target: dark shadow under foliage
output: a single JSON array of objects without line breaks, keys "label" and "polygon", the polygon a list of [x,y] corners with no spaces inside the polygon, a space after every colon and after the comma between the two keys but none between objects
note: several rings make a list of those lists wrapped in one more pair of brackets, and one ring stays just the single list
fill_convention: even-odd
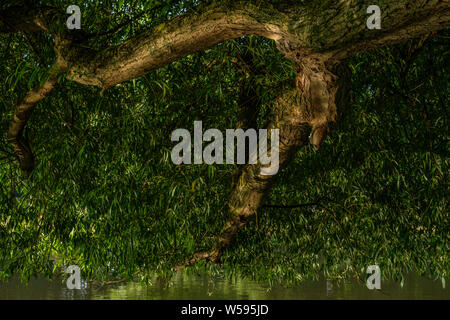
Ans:
[{"label": "dark shadow under foliage", "polygon": [[[229,41],[185,58],[139,78],[119,85],[100,96],[100,89],[83,86],[61,79],[62,85],[36,108],[25,132],[35,151],[37,164],[30,181],[24,179],[7,143],[6,134],[15,103],[37,82],[52,59],[52,52],[45,45],[45,39],[34,39],[42,55],[31,54],[29,40],[21,34],[0,35],[0,129],[3,134],[0,145],[0,279],[19,273],[26,278],[35,274],[55,275],[63,265],[78,264],[85,277],[98,279],[125,278],[149,279],[156,273],[169,277],[172,269],[196,252],[209,248],[227,219],[227,197],[231,186],[233,167],[225,165],[172,165],[170,133],[178,127],[193,131],[193,120],[203,120],[203,128],[236,128],[241,105],[254,102],[249,95],[249,87],[259,105],[256,116],[260,127],[264,126],[271,113],[272,103],[282,88],[292,86],[294,75],[291,64],[279,53],[272,42],[258,37],[250,37]],[[282,170],[266,204],[240,233],[222,257],[222,269],[202,262],[192,268],[268,281],[295,282],[324,275],[330,278],[361,277],[368,265],[379,264],[384,276],[398,279],[409,270],[441,279],[449,275],[450,224],[447,205],[449,151],[448,147],[449,65],[448,39],[450,35],[446,30],[423,40],[416,40],[358,55],[348,61],[352,74],[352,97],[343,119],[318,152],[307,146],[298,153],[294,162]]]}]

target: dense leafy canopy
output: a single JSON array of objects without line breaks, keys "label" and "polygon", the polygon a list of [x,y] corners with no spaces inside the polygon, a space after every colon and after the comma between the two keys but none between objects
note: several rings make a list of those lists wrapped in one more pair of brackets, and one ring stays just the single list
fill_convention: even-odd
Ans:
[{"label": "dense leafy canopy", "polygon": [[[227,219],[227,200],[234,169],[231,165],[173,165],[170,159],[170,133],[178,127],[193,131],[193,120],[203,120],[203,128],[238,128],[241,109],[250,106],[258,127],[263,128],[273,112],[273,102],[283,89],[294,86],[295,75],[292,65],[276,48],[271,40],[252,36],[231,40],[182,59],[146,75],[119,85],[100,95],[101,89],[77,84],[61,77],[57,89],[34,110],[26,130],[37,160],[31,179],[25,179],[16,162],[6,137],[14,106],[32,88],[42,80],[55,57],[51,37],[44,33],[0,34],[0,133],[0,278],[6,278],[17,273],[27,277],[36,274],[55,275],[63,265],[78,264],[85,277],[102,279],[123,277],[149,279],[155,272],[166,275],[195,253],[209,248]],[[449,172],[448,127],[449,85],[448,30],[427,37],[357,55],[350,59],[352,95],[344,117],[318,152],[307,146],[299,151],[294,161],[281,171],[276,184],[255,218],[243,228],[223,255],[221,268],[200,262],[194,268],[229,274],[240,274],[256,279],[289,282],[325,275],[334,278],[363,275],[368,265],[378,264],[385,276],[399,278],[409,270],[437,277],[448,277],[450,269],[450,223],[447,205]],[[64,8],[70,4],[79,4],[83,11],[83,27],[94,33],[106,33],[98,38],[98,46],[116,44],[187,10],[194,10],[198,1],[45,1],[46,5]],[[10,6],[13,1],[4,1],[3,8]]]}]

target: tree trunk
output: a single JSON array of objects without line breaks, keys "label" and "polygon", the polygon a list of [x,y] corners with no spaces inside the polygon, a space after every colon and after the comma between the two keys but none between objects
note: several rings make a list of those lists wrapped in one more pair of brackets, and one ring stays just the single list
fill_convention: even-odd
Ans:
[{"label": "tree trunk", "polygon": [[[276,118],[269,124],[268,129],[280,129],[279,154],[279,164],[281,168],[287,165],[301,147],[307,145],[310,140],[317,149],[332,125],[338,120],[338,114],[342,111],[348,97],[350,73],[346,67],[345,63],[341,64],[336,61],[325,60],[323,56],[300,58],[296,61],[297,79],[297,88],[283,93],[276,101]],[[197,254],[193,261],[204,259],[214,263],[218,263],[223,250],[229,245],[240,228],[242,228],[261,206],[269,193],[277,175],[262,175],[260,171],[261,165],[245,165],[229,196],[228,204],[230,217],[217,239],[215,247],[210,251]]]},{"label": "tree trunk", "polygon": [[[224,0],[198,7],[151,30],[146,30],[120,44],[99,50],[95,49],[96,35],[83,36],[82,32],[67,32],[60,22],[66,16],[59,10],[47,7],[32,9],[25,7],[13,7],[0,11],[0,33],[24,31],[45,31],[54,37],[57,56],[67,68],[68,79],[86,85],[100,86],[104,90],[157,69],[188,55],[229,39],[250,35],[258,35],[274,40],[279,50],[294,62],[297,74],[296,89],[285,92],[276,100],[276,115],[267,129],[280,129],[279,156],[280,167],[286,165],[300,147],[310,142],[317,150],[334,123],[336,123],[348,96],[348,73],[340,62],[355,53],[420,36],[448,27],[450,23],[450,2],[435,0],[414,1],[410,0],[380,1],[382,29],[370,30],[366,27],[368,2],[359,0],[337,1],[279,1],[275,7],[268,1],[260,1],[256,4],[248,1],[228,1]],[[276,177],[260,174],[260,165],[245,166],[229,197],[230,218],[217,239],[216,245],[211,251],[197,254],[194,260],[203,259],[217,262],[224,248],[229,245],[237,231],[257,212]],[[29,146],[21,137],[25,125],[35,104],[48,95],[56,83],[56,79],[50,79],[40,88],[29,93],[17,108],[7,136],[14,147],[22,167],[27,173],[33,168],[34,162]]]}]

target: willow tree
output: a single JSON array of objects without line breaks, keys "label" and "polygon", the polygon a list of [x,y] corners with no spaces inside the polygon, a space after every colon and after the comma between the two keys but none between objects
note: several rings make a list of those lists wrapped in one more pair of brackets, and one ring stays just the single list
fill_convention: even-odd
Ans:
[{"label": "willow tree", "polygon": [[[113,89],[141,78],[166,66],[221,43],[248,36],[258,36],[275,45],[279,53],[292,64],[295,80],[294,86],[283,87],[273,101],[271,112],[264,121],[266,128],[280,129],[280,165],[285,166],[294,158],[300,148],[310,144],[317,150],[348,107],[351,71],[347,65],[348,59],[365,51],[389,46],[415,38],[423,38],[450,25],[450,4],[446,1],[377,1],[381,14],[381,28],[369,28],[367,23],[373,13],[367,10],[373,2],[350,0],[345,1],[214,1],[195,3],[184,1],[144,4],[137,1],[121,6],[105,4],[102,8],[90,1],[78,3],[82,11],[81,29],[69,30],[66,23],[69,15],[61,4],[35,2],[24,4],[11,2],[4,4],[0,13],[0,32],[6,37],[21,34],[29,41],[29,55],[46,56],[38,65],[48,68],[40,82],[17,102],[7,133],[7,138],[25,178],[32,182],[37,159],[33,152],[33,145],[24,133],[34,110],[38,105],[45,111],[46,100],[72,82],[92,88],[99,87],[98,94],[106,98]],[[241,166],[234,173],[234,182],[227,198],[227,219],[219,232],[214,235],[211,247],[197,252],[180,264],[185,265],[201,260],[217,263],[238,232],[260,209],[278,177],[260,175],[260,164]],[[239,124],[250,128],[252,114],[251,109],[259,109],[262,102],[255,101],[250,109],[239,113]],[[52,44],[54,52],[40,52],[39,41]],[[254,95],[251,91],[246,93],[248,98]],[[247,58],[246,65],[251,65]],[[66,159],[69,166],[71,159]]]}]

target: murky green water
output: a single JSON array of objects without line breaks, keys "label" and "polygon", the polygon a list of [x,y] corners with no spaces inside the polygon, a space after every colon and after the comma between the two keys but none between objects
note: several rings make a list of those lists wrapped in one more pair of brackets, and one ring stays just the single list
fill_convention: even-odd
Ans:
[{"label": "murky green water", "polygon": [[450,288],[445,288],[441,280],[435,281],[429,279],[411,276],[405,280],[403,287],[391,281],[382,281],[380,290],[368,290],[364,283],[359,283],[355,281],[348,281],[338,285],[323,281],[306,282],[299,286],[287,288],[280,286],[276,286],[270,289],[266,286],[247,280],[238,280],[234,282],[218,278],[213,278],[202,275],[188,275],[180,273],[174,277],[169,285],[157,280],[151,285],[145,285],[134,283],[124,283],[101,287],[83,282],[83,288],[79,290],[67,290],[65,283],[60,281],[50,281],[43,279],[33,279],[27,284],[22,284],[17,278],[4,283],[0,282],[0,299],[128,299],[144,299],[148,300],[167,299],[255,299],[282,299],[286,300],[293,299],[443,299],[450,300]]}]

